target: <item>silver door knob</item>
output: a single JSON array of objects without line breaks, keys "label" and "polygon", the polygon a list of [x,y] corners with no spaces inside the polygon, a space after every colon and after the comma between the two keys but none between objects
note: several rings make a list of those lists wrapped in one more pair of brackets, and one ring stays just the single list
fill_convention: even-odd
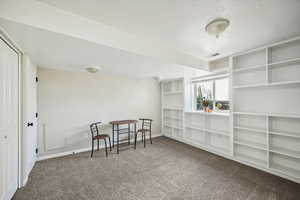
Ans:
[{"label": "silver door knob", "polygon": [[5,134],[4,139],[7,139],[7,135],[6,136]]}]

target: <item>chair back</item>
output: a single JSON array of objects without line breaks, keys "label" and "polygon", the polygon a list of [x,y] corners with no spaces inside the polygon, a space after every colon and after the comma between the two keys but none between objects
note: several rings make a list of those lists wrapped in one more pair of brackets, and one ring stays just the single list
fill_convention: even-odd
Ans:
[{"label": "chair back", "polygon": [[152,122],[153,120],[152,119],[140,118],[139,120],[143,121],[142,122],[142,129],[147,129],[151,131]]},{"label": "chair back", "polygon": [[99,135],[99,131],[98,126],[99,124],[100,126],[101,122],[98,122],[90,124],[90,129],[92,136],[93,139],[94,137]]}]

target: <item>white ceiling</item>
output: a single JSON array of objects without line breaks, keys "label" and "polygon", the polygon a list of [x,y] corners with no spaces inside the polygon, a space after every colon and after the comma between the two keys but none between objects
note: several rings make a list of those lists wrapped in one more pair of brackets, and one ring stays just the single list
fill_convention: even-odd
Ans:
[{"label": "white ceiling", "polygon": [[198,75],[205,72],[196,69],[175,64],[163,63],[150,58],[109,47],[90,42],[65,35],[52,32],[40,29],[6,20],[0,18],[0,25],[33,60],[39,67],[70,70],[83,71],[86,66],[93,65],[97,65],[101,67],[103,72],[108,73],[119,74],[141,78],[150,77],[164,78],[181,77],[184,75]]},{"label": "white ceiling", "polygon": [[[300,34],[300,0],[288,0],[284,1],[280,0],[115,0],[111,1],[103,0],[38,0],[56,7],[115,27],[122,31],[139,36],[148,40],[157,42],[187,53],[200,58],[208,58],[210,54],[218,52],[222,55],[226,55],[249,49],[285,39]],[[231,22],[231,24],[227,31],[217,40],[211,36],[207,35],[204,30],[205,24],[218,17],[228,18]]]}]

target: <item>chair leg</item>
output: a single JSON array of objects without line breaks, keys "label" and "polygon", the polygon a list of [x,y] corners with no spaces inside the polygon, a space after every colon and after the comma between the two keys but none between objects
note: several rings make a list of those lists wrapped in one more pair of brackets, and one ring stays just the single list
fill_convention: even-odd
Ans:
[{"label": "chair leg", "polygon": [[114,149],[114,125],[112,125],[112,146]]},{"label": "chair leg", "polygon": [[105,145],[106,157],[108,156],[107,145],[106,138],[104,138]]},{"label": "chair leg", "polygon": [[92,140],[92,146],[91,155],[91,159],[93,157],[94,145],[94,140]]},{"label": "chair leg", "polygon": [[117,125],[117,154],[119,154],[119,125]]},{"label": "chair leg", "polygon": [[150,133],[150,142],[152,145],[152,137],[151,130],[149,131]]},{"label": "chair leg", "polygon": [[143,131],[144,139],[144,149],[146,146],[146,133],[147,132]]},{"label": "chair leg", "polygon": [[136,149],[137,135],[137,133],[134,133],[134,149]]},{"label": "chair leg", "polygon": [[128,124],[128,145],[130,145],[130,124]]},{"label": "chair leg", "polygon": [[110,151],[112,151],[111,142],[110,136],[109,138],[108,136],[109,141]]},{"label": "chair leg", "polygon": [[97,151],[99,151],[99,139],[97,139]]}]

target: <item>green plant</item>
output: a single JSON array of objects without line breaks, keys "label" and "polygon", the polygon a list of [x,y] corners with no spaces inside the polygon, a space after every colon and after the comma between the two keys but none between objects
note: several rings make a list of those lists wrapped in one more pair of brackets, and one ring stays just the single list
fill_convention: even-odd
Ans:
[{"label": "green plant", "polygon": [[219,109],[220,109],[224,106],[220,103],[217,103],[216,107]]}]

